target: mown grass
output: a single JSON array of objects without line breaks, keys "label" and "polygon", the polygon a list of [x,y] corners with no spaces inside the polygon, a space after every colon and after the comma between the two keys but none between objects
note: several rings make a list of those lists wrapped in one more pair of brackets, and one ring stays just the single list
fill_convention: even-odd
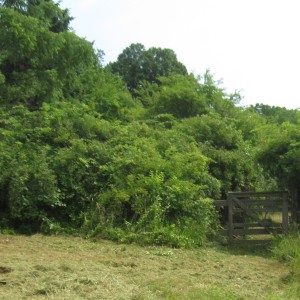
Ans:
[{"label": "mown grass", "polygon": [[231,247],[212,246],[198,249],[175,249],[163,247],[141,247],[134,245],[123,245],[102,240],[96,241],[85,240],[78,237],[60,236],[44,236],[40,235],[22,236],[0,235],[0,253],[1,257],[0,270],[0,299],[133,299],[223,299],[289,299],[289,283],[285,280],[290,273],[287,267],[269,256],[265,248],[259,249],[255,248]]}]

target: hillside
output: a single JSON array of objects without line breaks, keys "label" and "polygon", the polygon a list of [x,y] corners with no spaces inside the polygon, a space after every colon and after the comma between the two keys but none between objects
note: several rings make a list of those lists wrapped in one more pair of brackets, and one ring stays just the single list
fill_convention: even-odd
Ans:
[{"label": "hillside", "polygon": [[[289,189],[294,195],[299,195],[299,144],[299,111],[261,105],[246,108],[237,105],[241,97],[238,93],[227,94],[209,72],[199,75],[188,72],[173,50],[153,47],[147,49],[140,43],[132,44],[125,48],[116,61],[103,66],[103,51],[94,49],[92,43],[76,35],[70,28],[71,17],[67,9],[61,9],[59,2],[45,0],[35,1],[0,1],[0,228],[27,234],[41,232],[48,233],[76,232],[91,237],[99,237],[116,241],[184,247],[204,245],[207,240],[218,233],[220,215],[215,211],[214,200],[224,199],[229,191],[268,191]],[[300,202],[294,204],[295,213]]]}]

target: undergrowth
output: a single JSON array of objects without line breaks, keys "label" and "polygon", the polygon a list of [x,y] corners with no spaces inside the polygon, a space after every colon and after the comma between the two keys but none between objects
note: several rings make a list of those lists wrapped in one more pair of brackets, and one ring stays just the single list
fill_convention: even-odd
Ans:
[{"label": "undergrowth", "polygon": [[289,285],[289,295],[290,299],[300,299],[300,286],[299,281],[300,283],[300,233],[299,228],[296,224],[291,228],[289,233],[285,235],[277,236],[274,240],[272,251],[275,257],[281,262],[287,265],[289,269],[289,273],[283,278],[283,282]]}]

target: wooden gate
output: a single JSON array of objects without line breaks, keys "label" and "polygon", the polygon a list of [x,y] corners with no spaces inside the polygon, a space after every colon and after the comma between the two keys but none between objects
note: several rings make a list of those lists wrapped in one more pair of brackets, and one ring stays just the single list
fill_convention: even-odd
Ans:
[{"label": "wooden gate", "polygon": [[269,234],[275,232],[282,232],[288,230],[289,207],[288,202],[288,192],[284,191],[279,192],[229,192],[227,196],[227,200],[217,200],[216,205],[220,207],[228,207],[228,213],[227,228],[222,229],[222,233],[228,235],[229,242],[233,241],[234,237],[241,236],[263,234]]}]

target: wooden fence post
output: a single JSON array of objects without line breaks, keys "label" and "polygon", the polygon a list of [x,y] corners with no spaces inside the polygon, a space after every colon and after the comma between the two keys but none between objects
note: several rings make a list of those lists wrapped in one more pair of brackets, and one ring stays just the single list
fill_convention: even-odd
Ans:
[{"label": "wooden fence post", "polygon": [[291,202],[291,219],[293,222],[297,222],[297,188],[293,187],[290,188]]},{"label": "wooden fence post", "polygon": [[289,207],[288,198],[288,194],[284,192],[282,202],[283,200],[282,207],[282,223],[283,231],[286,232],[288,231],[288,226],[289,222],[288,217]]},{"label": "wooden fence post", "polygon": [[228,206],[228,240],[229,244],[231,244],[233,240],[233,203],[232,194],[231,196],[228,192],[227,196]]}]

